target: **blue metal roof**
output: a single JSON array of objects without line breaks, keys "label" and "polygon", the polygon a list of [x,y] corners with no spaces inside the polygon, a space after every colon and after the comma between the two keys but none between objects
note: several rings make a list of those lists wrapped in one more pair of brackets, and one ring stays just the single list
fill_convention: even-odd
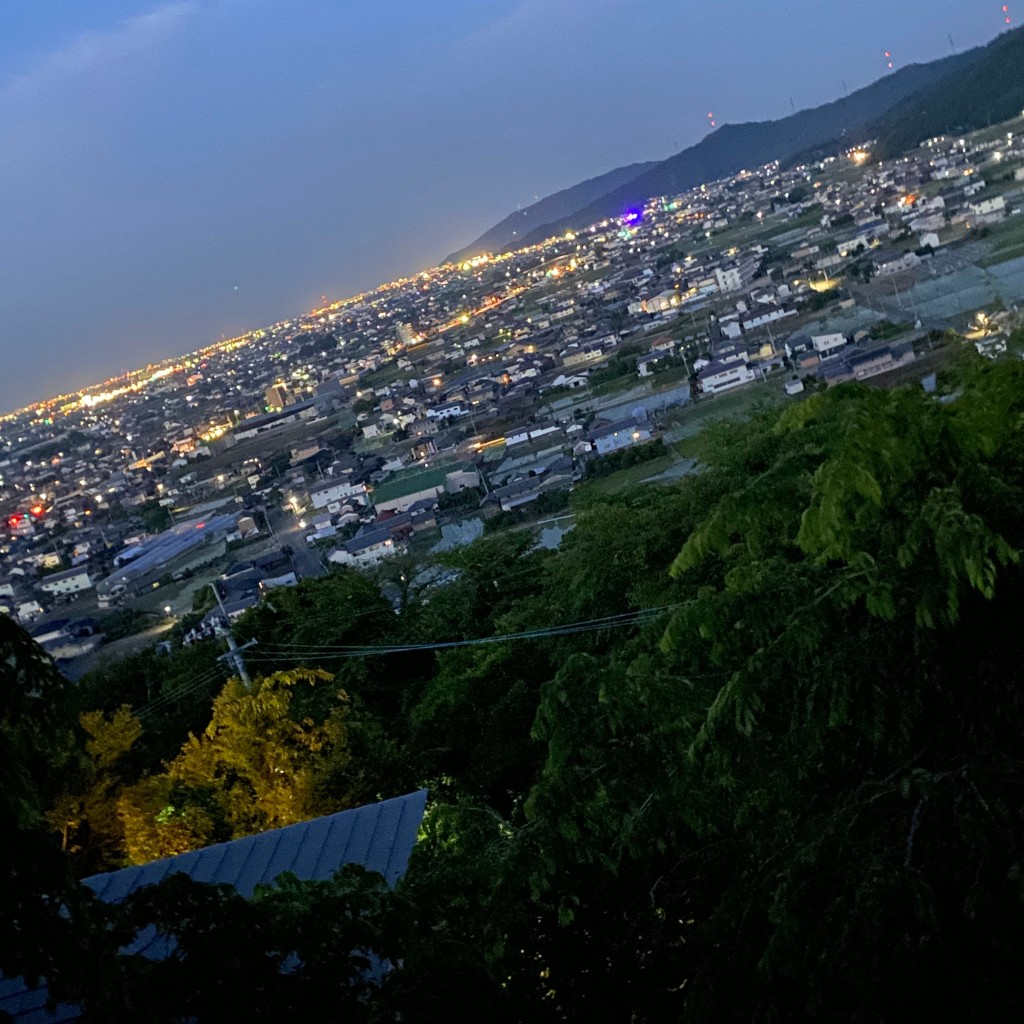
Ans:
[{"label": "blue metal roof", "polygon": [[[405,873],[426,806],[426,789],[403,796],[137,866],[90,877],[83,881],[105,902],[118,903],[145,886],[156,884],[174,873],[184,873],[199,882],[229,884],[248,898],[258,885],[272,883],[281,873],[290,872],[305,881],[330,879],[342,866],[354,863],[381,874],[391,886]],[[61,1003],[52,1014],[46,1007],[47,992],[44,986],[31,990],[19,979],[0,979],[0,1011],[9,1014],[17,1024],[60,1024],[78,1019],[77,1007]],[[145,929],[125,952],[157,959],[167,956],[173,946],[152,928]]]},{"label": "blue metal roof", "polygon": [[122,581],[129,581],[153,569],[158,568],[194,547],[234,529],[240,513],[215,515],[207,520],[193,520],[175,525],[147,541],[139,547],[140,553],[130,561],[114,570],[104,583],[110,585]]}]

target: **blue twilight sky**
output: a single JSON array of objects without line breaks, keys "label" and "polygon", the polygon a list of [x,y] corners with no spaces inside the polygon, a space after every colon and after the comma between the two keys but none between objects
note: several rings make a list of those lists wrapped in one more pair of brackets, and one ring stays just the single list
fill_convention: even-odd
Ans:
[{"label": "blue twilight sky", "polygon": [[521,204],[631,161],[662,158],[700,138],[708,109],[723,122],[776,117],[832,99],[885,73],[885,48],[902,64],[949,54],[949,33],[960,50],[987,41],[1001,29],[1000,5],[984,0],[492,0],[3,0],[0,9],[0,411],[307,310],[323,294],[336,298],[433,264]]}]

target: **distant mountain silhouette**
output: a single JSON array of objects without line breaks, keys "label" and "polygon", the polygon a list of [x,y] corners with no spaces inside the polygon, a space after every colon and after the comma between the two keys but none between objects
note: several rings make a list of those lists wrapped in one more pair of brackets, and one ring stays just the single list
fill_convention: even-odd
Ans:
[{"label": "distant mountain silhouette", "polygon": [[[630,177],[626,167],[549,197],[528,209],[542,216],[556,198],[563,212],[526,230],[525,218],[513,238],[508,229],[523,212],[512,215],[455,256],[485,251],[498,252],[538,243],[549,237],[619,215],[657,195],[672,194],[776,160],[785,163],[835,150],[840,146],[870,138],[879,139],[883,154],[890,155],[911,148],[925,137],[1005,119],[1024,108],[1024,28],[1002,34],[990,44],[924,64],[909,65],[841,99],[773,121],[726,124],[691,147]],[[619,182],[568,210],[573,202],[596,184],[621,174]]]},{"label": "distant mountain silhouette", "polygon": [[539,227],[570,216],[579,209],[657,166],[657,161],[621,167],[558,192],[511,214],[467,246],[447,257],[444,262],[457,262],[485,252],[496,253],[521,246],[521,240]]}]

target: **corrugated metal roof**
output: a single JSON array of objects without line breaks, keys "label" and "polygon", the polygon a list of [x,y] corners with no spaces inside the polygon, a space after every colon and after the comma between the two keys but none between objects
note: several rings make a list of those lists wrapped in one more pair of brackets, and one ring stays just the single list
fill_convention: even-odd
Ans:
[{"label": "corrugated metal roof", "polygon": [[131,561],[114,570],[103,583],[108,585],[133,579],[163,565],[194,547],[235,528],[239,513],[215,515],[208,520],[193,520],[173,526],[141,545],[141,553]]},{"label": "corrugated metal roof", "polygon": [[8,1013],[17,1024],[68,1024],[78,1020],[80,1011],[75,1004],[58,1004],[52,1012],[45,1008],[49,993],[45,986],[29,990],[21,978],[14,979],[0,979],[0,1010]]},{"label": "corrugated metal roof", "polygon": [[[251,896],[257,885],[271,883],[283,872],[291,872],[303,880],[325,880],[346,864],[357,864],[381,874],[389,885],[394,885],[406,870],[425,808],[426,790],[399,797],[138,866],[90,877],[83,881],[105,902],[118,903],[142,887],[158,883],[174,873],[185,873],[197,881],[232,885],[245,897]],[[47,992],[44,986],[30,991],[20,979],[0,979],[0,1011],[9,1014],[17,1024],[60,1024],[78,1019],[77,1007],[61,1004],[52,1013],[45,1008]],[[168,955],[172,946],[151,927],[140,933],[126,952],[158,959]]]}]

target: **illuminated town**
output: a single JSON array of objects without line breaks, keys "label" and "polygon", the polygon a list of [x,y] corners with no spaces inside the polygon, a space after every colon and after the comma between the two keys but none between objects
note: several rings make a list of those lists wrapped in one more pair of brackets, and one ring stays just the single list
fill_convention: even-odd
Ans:
[{"label": "illuminated town", "polygon": [[77,664],[104,642],[103,617],[130,607],[151,637],[191,611],[196,593],[216,580],[227,601],[200,624],[198,636],[262,601],[270,590],[345,564],[370,571],[392,556],[442,549],[451,536],[475,537],[494,515],[539,522],[585,476],[589,462],[625,448],[667,444],[674,474],[693,471],[684,444],[700,414],[730,394],[791,400],[841,381],[928,379],[956,345],[972,345],[988,356],[1002,355],[1015,320],[1004,300],[1021,293],[1022,271],[1016,250],[1024,174],[1024,123],[1019,119],[966,138],[935,138],[899,160],[877,162],[870,139],[812,165],[754,168],[518,251],[476,256],[385,284],[373,291],[8,414],[0,422],[0,497],[7,536],[0,555],[0,608],[26,626],[55,657]]},{"label": "illuminated town", "polygon": [[5,201],[0,504],[0,1020],[28,1024],[275,1024],[313,1020],[423,1024],[1013,1021],[1024,1016],[1024,662],[1017,638],[1024,596],[1024,31],[1013,3],[476,2],[239,4],[225,0],[130,0],[122,4],[9,4],[0,41],[0,173]]}]

